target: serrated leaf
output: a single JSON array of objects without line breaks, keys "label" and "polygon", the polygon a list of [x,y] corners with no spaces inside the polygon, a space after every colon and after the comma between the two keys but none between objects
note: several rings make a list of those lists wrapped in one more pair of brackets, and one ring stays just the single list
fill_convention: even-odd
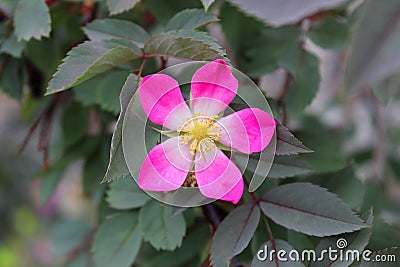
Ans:
[{"label": "serrated leaf", "polygon": [[322,1],[318,0],[286,0],[284,5],[282,5],[282,1],[278,0],[271,0],[267,1],[259,0],[228,0],[232,3],[248,14],[257,18],[267,24],[277,27],[288,24],[294,24],[298,22],[309,15],[316,13],[323,10],[328,10],[348,1],[346,0],[326,0]]},{"label": "serrated leaf", "polygon": [[44,0],[19,0],[15,9],[14,14],[14,21],[15,33],[18,39],[18,41],[22,39],[27,41],[33,38],[40,40],[43,37],[48,37],[50,33],[51,29],[51,21],[48,8]]},{"label": "serrated leaf", "polygon": [[276,129],[277,134],[277,138],[276,151],[275,150],[276,155],[296,155],[300,153],[304,153],[313,152],[310,148],[307,147],[290,132],[286,127],[279,123],[278,122]]},{"label": "serrated leaf", "polygon": [[331,192],[335,194],[347,204],[354,209],[359,209],[362,205],[362,201],[365,195],[366,186],[356,175],[354,170],[354,166],[350,165],[351,166],[345,168],[338,171],[323,173],[317,172],[307,177],[307,181],[311,182],[320,186],[326,188]]},{"label": "serrated leaf", "polygon": [[149,56],[159,56],[174,57],[195,60],[211,61],[216,59],[225,57],[225,52],[217,42],[215,39],[205,33],[191,30],[181,30],[179,31],[172,31],[160,34],[155,36],[146,43],[144,49],[145,54]]},{"label": "serrated leaf", "polygon": [[140,47],[143,47],[144,43],[151,37],[143,28],[136,24],[132,22],[123,20],[106,18],[107,19],[97,19],[83,27],[82,29],[91,41],[98,41],[114,39],[120,38],[129,40],[133,42]]},{"label": "serrated leaf", "polygon": [[210,253],[211,253],[211,261],[213,266],[216,267],[228,266],[230,259],[234,256],[240,253],[247,247],[255,232],[260,219],[260,211],[257,205],[249,203],[241,206],[232,211],[221,223],[218,227],[215,233],[212,241]]},{"label": "serrated leaf", "polygon": [[105,40],[103,41],[88,41],[79,45],[71,50],[58,68],[52,79],[49,83],[46,94],[51,94],[68,89],[76,85],[120,64],[139,58],[141,54],[141,50],[132,43],[129,44],[129,48],[123,45],[122,46],[118,40]]},{"label": "serrated leaf", "polygon": [[207,12],[209,8],[215,1],[216,0],[201,0],[202,3],[206,12]]},{"label": "serrated leaf", "polygon": [[133,74],[130,74],[127,79],[121,91],[120,96],[120,101],[121,111],[115,127],[111,142],[110,155],[110,159],[108,167],[105,175],[102,182],[110,182],[123,177],[130,175],[129,169],[126,164],[122,146],[122,131],[123,123],[127,107],[136,90],[137,82],[137,76]]},{"label": "serrated leaf", "polygon": [[[368,257],[372,261],[368,261],[364,259],[363,259],[359,267],[383,267],[381,266],[388,267],[398,267],[398,262],[400,258],[400,247],[391,247],[393,248],[388,248],[378,251],[373,252],[370,256],[369,254]],[[385,261],[382,260],[385,259]]]},{"label": "serrated leaf", "polygon": [[297,156],[275,156],[274,161],[268,174],[269,179],[270,178],[284,178],[293,177],[298,175],[302,175],[311,173],[312,171],[304,160]]},{"label": "serrated leaf", "polygon": [[376,1],[369,0],[364,2],[362,9],[360,10],[359,17],[354,29],[350,46],[350,51],[346,73],[346,84],[350,90],[356,90],[368,85],[372,86],[398,71],[400,67],[400,56],[397,52],[400,45],[400,18],[399,14],[400,10],[400,2],[395,0],[388,0],[384,6]]},{"label": "serrated leaf", "polygon": [[[290,252],[294,250],[293,246],[287,242],[279,239],[274,239],[275,246],[273,246],[271,241],[266,242],[260,247],[257,253],[253,258],[251,265],[251,267],[277,267],[275,266],[284,267],[304,267],[304,264],[298,261],[293,260],[288,256]],[[277,259],[276,253],[271,253],[272,250],[279,251],[286,251],[284,258],[288,260],[283,261]],[[262,251],[261,254],[259,251]]]},{"label": "serrated leaf", "polygon": [[277,187],[265,193],[261,199],[260,206],[265,215],[272,219],[275,222],[287,228],[310,235],[319,236],[327,236],[356,231],[366,227],[362,220],[355,215],[350,208],[343,203],[337,196],[318,186],[308,183],[292,183]]},{"label": "serrated leaf", "polygon": [[118,209],[128,209],[137,208],[143,206],[146,202],[150,200],[149,196],[137,186],[136,182],[135,182],[130,175],[121,179],[110,184],[110,188],[107,194],[108,195],[107,200],[111,207]]},{"label": "serrated leaf", "polygon": [[107,0],[107,5],[110,11],[110,15],[114,15],[128,10],[133,8],[140,0]]},{"label": "serrated leaf", "polygon": [[139,250],[141,243],[141,234],[138,225],[138,216],[137,212],[125,212],[121,213],[115,214],[107,218],[100,226],[95,236],[92,248],[93,258],[97,267],[129,267],[133,262]]},{"label": "serrated leaf", "polygon": [[[342,267],[346,267],[350,265],[355,261],[359,261],[361,259],[361,255],[357,260],[357,257],[350,254],[346,251],[358,251],[360,256],[368,243],[372,232],[373,215],[372,210],[362,215],[361,217],[370,227],[366,228],[354,233],[345,234],[333,237],[328,237],[324,238],[320,241],[315,249],[317,255],[321,255],[323,250],[328,250],[329,248],[342,250],[344,255],[348,255],[348,258],[332,260],[327,257],[326,256],[322,262],[321,260],[315,261],[311,261],[309,266],[312,267],[327,266]],[[338,244],[340,245],[338,248]]]},{"label": "serrated leaf", "polygon": [[219,21],[219,19],[214,15],[210,13],[207,13],[200,9],[186,9],[176,14],[168,23],[165,28],[166,31],[188,29],[194,30],[210,23]]},{"label": "serrated leaf", "polygon": [[185,220],[182,214],[177,214],[172,217],[173,208],[167,205],[156,201],[150,201],[142,207],[140,211],[140,227],[144,240],[149,241],[155,249],[172,250],[181,246],[186,230],[186,225]]}]

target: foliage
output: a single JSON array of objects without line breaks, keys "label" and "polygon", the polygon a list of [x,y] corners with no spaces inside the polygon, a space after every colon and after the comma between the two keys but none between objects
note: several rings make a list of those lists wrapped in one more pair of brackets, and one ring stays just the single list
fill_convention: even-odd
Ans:
[{"label": "foliage", "polygon": [[[57,214],[52,231],[53,241],[59,248],[57,266],[101,267],[144,266],[278,266],[277,260],[261,263],[256,258],[257,251],[265,247],[286,250],[311,248],[317,251],[336,246],[337,239],[343,238],[349,242],[347,249],[371,249],[375,255],[399,254],[400,203],[399,198],[399,123],[391,111],[399,108],[400,38],[400,1],[388,0],[383,4],[378,1],[366,0],[360,6],[352,1],[336,0],[317,1],[291,0],[283,5],[282,1],[240,0],[135,1],[127,0],[16,0],[5,0],[0,3],[0,89],[20,104],[25,122],[32,125],[20,150],[33,138],[32,133],[37,130],[40,150],[43,154],[41,171],[30,175],[41,179],[39,200],[49,206],[54,198],[68,168],[81,160],[81,186],[91,211],[75,221]],[[267,180],[254,192],[246,191],[237,206],[221,201],[195,208],[179,208],[163,204],[151,198],[137,186],[125,161],[122,144],[123,122],[130,102],[143,76],[157,72],[177,63],[194,60],[210,61],[221,58],[251,77],[264,93],[277,120],[275,157]],[[0,189],[0,211],[8,217],[0,225],[5,231],[0,234],[0,267],[18,266],[20,259],[1,243],[13,239],[13,210],[24,201],[14,174],[9,174],[8,169],[0,165],[0,182],[6,186]],[[279,266],[374,266],[371,262],[335,261],[319,262],[279,262]],[[259,155],[251,155],[244,176],[247,187],[256,169]],[[335,56],[333,71],[326,70],[326,54]],[[272,83],[264,83],[272,77],[281,81],[274,91]],[[3,204],[13,199],[13,195],[19,196],[10,206]],[[326,85],[326,80],[333,80],[334,85]]]}]

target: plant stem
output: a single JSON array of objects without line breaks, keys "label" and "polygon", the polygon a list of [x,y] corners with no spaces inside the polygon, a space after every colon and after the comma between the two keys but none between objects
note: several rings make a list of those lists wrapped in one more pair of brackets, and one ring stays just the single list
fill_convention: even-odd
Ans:
[{"label": "plant stem", "polygon": [[[277,251],[276,246],[275,239],[272,232],[270,225],[267,218],[266,217],[262,217],[264,218],[264,221],[266,225],[267,231],[269,235],[271,241],[272,247],[275,252]],[[276,267],[279,267],[279,264],[278,259],[276,253],[274,253],[274,257],[276,265]]]},{"label": "plant stem", "polygon": [[137,75],[137,79],[136,88],[138,88],[139,84],[142,74],[144,66],[146,61],[146,57],[143,57],[139,70]]}]

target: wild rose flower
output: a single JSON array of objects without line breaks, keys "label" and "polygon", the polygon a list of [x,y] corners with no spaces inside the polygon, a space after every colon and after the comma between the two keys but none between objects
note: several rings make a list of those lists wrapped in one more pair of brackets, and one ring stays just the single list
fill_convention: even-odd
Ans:
[{"label": "wild rose flower", "polygon": [[194,73],[191,83],[191,98],[188,106],[183,98],[177,81],[168,75],[162,74],[155,74],[144,77],[138,89],[139,98],[143,108],[149,119],[154,123],[176,132],[177,136],[170,138],[153,148],[148,154],[141,167],[138,178],[138,184],[140,188],[150,191],[170,191],[178,189],[189,181],[195,184],[203,195],[209,198],[224,200],[236,204],[242,196],[244,184],[241,172],[238,168],[220,149],[216,144],[221,144],[243,153],[249,154],[262,151],[269,143],[272,138],[275,128],[275,121],[269,114],[257,108],[246,108],[222,118],[219,117],[235,97],[238,89],[238,81],[233,75],[228,65],[222,60],[216,60],[203,66]]}]

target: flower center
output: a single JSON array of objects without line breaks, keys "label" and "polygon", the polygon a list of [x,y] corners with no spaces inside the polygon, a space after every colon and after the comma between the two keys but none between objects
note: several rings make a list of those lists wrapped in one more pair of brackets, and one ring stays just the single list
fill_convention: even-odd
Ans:
[{"label": "flower center", "polygon": [[182,126],[177,128],[180,135],[181,140],[182,138],[181,144],[190,144],[190,153],[193,157],[196,152],[200,153],[200,159],[203,152],[206,156],[208,150],[214,149],[216,151],[215,145],[215,141],[217,141],[221,138],[220,131],[223,129],[215,123],[215,119],[219,116],[214,116],[210,117],[204,116],[199,113],[195,113],[195,115],[191,118],[185,119],[188,121]]}]

